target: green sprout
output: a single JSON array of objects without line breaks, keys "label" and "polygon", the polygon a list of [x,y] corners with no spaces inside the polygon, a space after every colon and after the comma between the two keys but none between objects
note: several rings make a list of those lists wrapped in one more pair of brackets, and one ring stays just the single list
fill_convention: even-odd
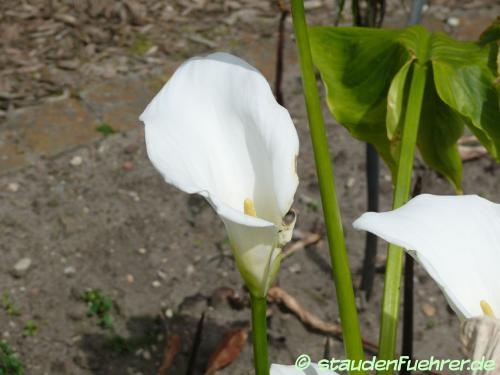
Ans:
[{"label": "green sprout", "polygon": [[96,130],[103,135],[106,136],[116,133],[116,130],[109,124],[104,122],[98,126],[97,125]]},{"label": "green sprout", "polygon": [[154,45],[147,35],[143,34],[138,34],[135,39],[131,47],[130,48],[131,52],[132,52],[138,55],[145,55]]},{"label": "green sprout", "polygon": [[38,326],[34,320],[28,320],[25,325],[23,331],[22,336],[25,337],[30,337],[34,336],[37,332],[38,330]]},{"label": "green sprout", "polygon": [[11,299],[10,295],[8,292],[4,292],[2,296],[2,306],[9,316],[17,316],[21,315],[21,311],[16,307],[14,303]]},{"label": "green sprout", "polygon": [[95,316],[99,318],[98,324],[103,328],[107,329],[111,329],[113,326],[113,320],[110,313],[114,303],[112,299],[104,294],[102,291],[97,289],[93,290],[86,291],[83,297],[88,306],[87,316]]},{"label": "green sprout", "polygon": [[0,375],[24,375],[24,366],[17,356],[12,350],[6,341],[0,340]]}]

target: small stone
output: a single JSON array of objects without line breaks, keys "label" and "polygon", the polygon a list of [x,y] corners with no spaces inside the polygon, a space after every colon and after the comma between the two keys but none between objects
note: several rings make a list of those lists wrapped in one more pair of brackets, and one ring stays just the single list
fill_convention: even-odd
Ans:
[{"label": "small stone", "polygon": [[172,318],[174,314],[173,313],[172,309],[166,309],[165,312],[165,316],[170,319],[171,318]]},{"label": "small stone", "polygon": [[186,276],[190,277],[195,271],[195,269],[194,265],[190,264],[186,267]]},{"label": "small stone", "polygon": [[125,161],[122,165],[123,170],[128,171],[132,170],[134,167],[133,163],[130,161]]},{"label": "small stone", "polygon": [[76,268],[72,266],[68,266],[64,268],[64,274],[69,277],[74,275],[76,272]]},{"label": "small stone", "polygon": [[432,305],[428,303],[424,303],[421,307],[422,311],[427,317],[431,317],[435,316],[437,311],[435,307]]},{"label": "small stone", "polygon": [[354,177],[349,177],[347,181],[346,185],[348,188],[352,188],[355,184],[356,180]]},{"label": "small stone", "polygon": [[133,275],[129,274],[127,274],[126,277],[127,282],[130,284],[134,283],[135,280]]},{"label": "small stone", "polygon": [[290,272],[296,274],[296,273],[300,273],[302,269],[302,267],[300,263],[295,263],[288,267],[288,268]]},{"label": "small stone", "polygon": [[147,251],[145,248],[139,248],[138,251],[139,254],[144,255],[148,252]]},{"label": "small stone", "polygon": [[75,166],[80,166],[83,162],[83,160],[81,156],[74,156],[70,161],[70,163],[71,165],[77,167]]},{"label": "small stone", "polygon": [[24,275],[28,270],[31,266],[32,262],[30,258],[23,258],[17,262],[14,266],[13,272],[15,277],[20,277]]},{"label": "small stone", "polygon": [[12,182],[7,185],[7,189],[11,192],[15,192],[14,193],[18,191],[19,189],[19,184],[15,182]]},{"label": "small stone", "polygon": [[67,317],[72,320],[77,321],[83,320],[86,316],[87,312],[87,307],[82,305],[77,305],[69,308],[66,313]]},{"label": "small stone", "polygon": [[157,280],[156,280],[152,282],[152,286],[155,288],[157,288],[161,287],[161,282]]},{"label": "small stone", "polygon": [[144,350],[142,353],[142,357],[146,360],[150,360],[151,358],[151,354],[148,350]]},{"label": "small stone", "polygon": [[133,191],[129,191],[128,194],[135,202],[139,202],[140,200],[140,198],[137,192]]},{"label": "small stone", "polygon": [[160,279],[165,280],[167,276],[166,275],[163,271],[159,270],[157,271],[157,275]]},{"label": "small stone", "polygon": [[452,27],[458,27],[460,24],[460,19],[456,17],[449,17],[447,20],[447,24]]}]

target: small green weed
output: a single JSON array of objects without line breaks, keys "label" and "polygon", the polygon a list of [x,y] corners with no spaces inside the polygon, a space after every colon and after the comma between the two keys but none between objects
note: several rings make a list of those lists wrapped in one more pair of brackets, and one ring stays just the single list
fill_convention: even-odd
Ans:
[{"label": "small green weed", "polygon": [[15,355],[10,347],[6,341],[0,340],[0,375],[22,375],[25,373],[24,366],[17,356]]},{"label": "small green weed", "polygon": [[28,320],[24,326],[22,335],[25,337],[30,337],[34,336],[37,332],[38,330],[38,326],[35,321],[31,320]]},{"label": "small green weed", "polygon": [[145,55],[154,45],[147,35],[143,34],[138,34],[135,39],[131,47],[130,48],[131,52],[132,52],[138,55]]},{"label": "small green weed", "polygon": [[4,292],[2,296],[2,306],[9,316],[17,316],[21,315],[21,311],[16,307],[14,303],[11,299],[10,295],[8,292]]},{"label": "small green weed", "polygon": [[110,124],[106,123],[101,123],[97,128],[96,126],[96,130],[103,135],[106,136],[116,133],[116,132]]},{"label": "small green weed", "polygon": [[95,316],[99,318],[98,324],[103,328],[107,329],[111,329],[113,326],[113,320],[111,316],[111,311],[113,307],[114,303],[112,299],[104,294],[102,291],[97,289],[93,290],[86,291],[83,297],[88,306],[87,316]]}]

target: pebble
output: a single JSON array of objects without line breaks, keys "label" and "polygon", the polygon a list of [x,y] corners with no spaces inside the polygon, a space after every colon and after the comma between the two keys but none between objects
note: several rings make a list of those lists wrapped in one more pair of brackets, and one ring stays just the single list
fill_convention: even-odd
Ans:
[{"label": "pebble", "polygon": [[349,177],[347,181],[346,185],[348,188],[352,188],[355,184],[356,180],[354,177]]},{"label": "pebble", "polygon": [[172,309],[166,309],[165,312],[165,316],[170,319],[171,318],[172,318],[174,314],[173,313]]},{"label": "pebble", "polygon": [[22,258],[14,265],[14,269],[13,270],[14,276],[19,277],[23,276],[28,270],[31,266],[32,262],[30,258]]},{"label": "pebble", "polygon": [[134,167],[133,163],[130,161],[125,161],[122,165],[123,170],[128,171],[132,170]]},{"label": "pebble", "polygon": [[167,276],[166,275],[163,271],[159,270],[157,271],[157,275],[160,279],[165,280]]},{"label": "pebble", "polygon": [[437,311],[435,307],[432,305],[428,303],[423,303],[423,305],[421,307],[422,311],[427,317],[431,317],[435,316]]},{"label": "pebble", "polygon": [[151,358],[151,354],[148,350],[144,350],[142,353],[142,355],[143,359],[148,360],[152,359]]},{"label": "pebble", "polygon": [[138,202],[140,201],[140,198],[137,192],[133,191],[129,191],[128,194],[133,200],[133,201]]},{"label": "pebble", "polygon": [[456,17],[449,17],[447,20],[447,24],[452,27],[458,27],[460,24],[460,19]]},{"label": "pebble", "polygon": [[129,274],[125,276],[127,277],[126,278],[127,282],[131,284],[134,283],[135,280],[133,275]]},{"label": "pebble", "polygon": [[148,252],[147,251],[145,248],[142,247],[137,250],[139,254],[144,255]]},{"label": "pebble", "polygon": [[71,165],[77,167],[75,166],[80,166],[83,162],[83,160],[81,156],[74,156],[70,161],[70,163]]},{"label": "pebble", "polygon": [[14,192],[14,193],[18,191],[19,189],[19,184],[15,182],[10,182],[12,183],[8,183],[7,188],[10,192]]},{"label": "pebble", "polygon": [[192,275],[195,271],[195,269],[194,265],[190,264],[186,267],[186,274],[188,277]]},{"label": "pebble", "polygon": [[68,266],[64,268],[64,274],[67,276],[73,276],[76,272],[76,268],[72,266]]},{"label": "pebble", "polygon": [[157,280],[156,280],[152,282],[152,286],[155,288],[157,288],[161,287],[161,282]]},{"label": "pebble", "polygon": [[296,273],[300,273],[302,269],[302,267],[300,263],[295,263],[288,267],[288,268],[290,272],[296,274]]}]

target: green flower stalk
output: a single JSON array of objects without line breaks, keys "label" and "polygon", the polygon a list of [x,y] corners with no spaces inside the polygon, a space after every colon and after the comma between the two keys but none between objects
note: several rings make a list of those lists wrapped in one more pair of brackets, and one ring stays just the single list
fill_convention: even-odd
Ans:
[{"label": "green flower stalk", "polygon": [[359,322],[356,307],[354,293],[348,261],[334,179],[333,170],[331,163],[325,128],[315,76],[313,68],[307,28],[302,0],[292,0],[292,13],[294,29],[299,53],[305,98],[319,184],[332,265],[332,275],[336,288],[346,354],[349,359],[361,361],[364,357]]}]

